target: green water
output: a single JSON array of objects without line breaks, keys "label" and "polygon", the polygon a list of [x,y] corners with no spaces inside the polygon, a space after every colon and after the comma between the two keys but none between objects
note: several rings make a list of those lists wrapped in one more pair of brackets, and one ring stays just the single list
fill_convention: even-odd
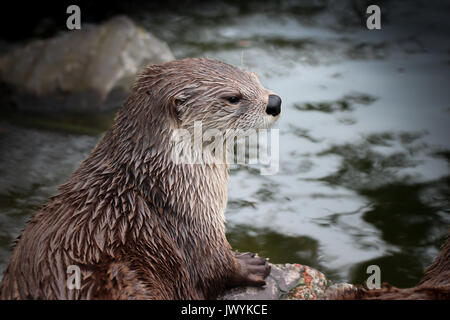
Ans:
[{"label": "green water", "polygon": [[[369,31],[362,25],[348,25],[334,21],[335,12],[320,6],[290,6],[284,2],[274,11],[273,7],[257,10],[231,2],[223,7],[206,7],[153,14],[145,9],[130,13],[135,20],[168,42],[177,58],[189,56],[206,56],[223,60],[258,73],[263,84],[278,93],[283,98],[283,115],[275,127],[280,129],[280,170],[275,176],[260,176],[255,168],[237,167],[231,172],[227,217],[228,237],[233,247],[242,251],[256,251],[277,263],[302,263],[317,268],[334,280],[362,283],[367,278],[366,267],[373,264],[380,265],[382,280],[401,287],[414,285],[437,253],[449,226],[450,92],[449,88],[450,46],[446,11],[436,6],[412,15],[404,8],[378,31]],[[111,116],[97,120],[67,119],[51,121],[45,119],[7,117],[0,125],[0,269],[4,269],[10,254],[9,247],[35,208],[42,204],[69,175],[79,162],[89,154]]]}]

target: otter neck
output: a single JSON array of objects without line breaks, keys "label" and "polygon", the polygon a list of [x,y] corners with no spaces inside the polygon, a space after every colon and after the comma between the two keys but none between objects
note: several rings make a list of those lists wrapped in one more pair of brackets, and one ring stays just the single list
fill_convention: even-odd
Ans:
[{"label": "otter neck", "polygon": [[[99,176],[103,176],[119,188],[118,194],[131,194],[135,197],[141,197],[151,207],[173,217],[175,221],[180,218],[186,221],[186,224],[176,223],[177,228],[188,226],[193,230],[202,228],[215,233],[214,237],[224,236],[225,232],[224,221],[224,215],[227,199],[228,166],[224,164],[191,164],[175,163],[172,158],[175,145],[172,136],[174,129],[169,121],[159,118],[151,118],[143,119],[130,113],[121,111],[118,116],[115,123],[99,143],[83,167],[89,170],[86,174],[86,178],[92,177],[92,167]],[[154,217],[139,217],[150,222]]]}]

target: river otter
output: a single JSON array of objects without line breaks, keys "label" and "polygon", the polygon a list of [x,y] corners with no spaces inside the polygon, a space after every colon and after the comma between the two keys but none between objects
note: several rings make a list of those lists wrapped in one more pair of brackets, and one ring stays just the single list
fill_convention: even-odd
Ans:
[{"label": "river otter", "polygon": [[[202,121],[205,127],[226,128],[266,128],[280,116],[281,99],[261,85],[256,75],[219,61],[203,58],[174,61],[159,65],[148,66],[140,75],[123,107],[119,110],[114,123],[87,158],[73,174],[67,183],[59,187],[59,192],[34,215],[18,240],[0,286],[0,299],[213,299],[227,287],[243,285],[263,286],[270,269],[266,260],[254,254],[233,252],[225,236],[224,213],[227,200],[228,165],[224,164],[191,164],[175,163],[169,155],[174,145],[171,135],[175,129],[192,127],[194,121]],[[73,265],[81,269],[80,289],[69,289],[67,285],[67,268]]]}]

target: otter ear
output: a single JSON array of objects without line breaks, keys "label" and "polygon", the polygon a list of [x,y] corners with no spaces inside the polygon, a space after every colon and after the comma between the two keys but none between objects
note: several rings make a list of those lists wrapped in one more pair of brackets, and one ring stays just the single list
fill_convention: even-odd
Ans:
[{"label": "otter ear", "polygon": [[186,106],[185,103],[188,99],[189,97],[185,94],[179,94],[175,96],[174,96],[172,100],[175,108],[178,115],[181,115],[183,112]]},{"label": "otter ear", "polygon": [[178,97],[174,99],[175,106],[178,110],[179,107],[181,110],[181,106],[186,100],[186,98],[182,97],[183,98]]},{"label": "otter ear", "polygon": [[176,96],[171,99],[171,105],[169,109],[172,118],[175,122],[177,127],[179,127],[181,123],[181,116],[184,108],[184,103],[186,102],[187,98],[187,97],[183,95],[178,95],[180,96]]}]

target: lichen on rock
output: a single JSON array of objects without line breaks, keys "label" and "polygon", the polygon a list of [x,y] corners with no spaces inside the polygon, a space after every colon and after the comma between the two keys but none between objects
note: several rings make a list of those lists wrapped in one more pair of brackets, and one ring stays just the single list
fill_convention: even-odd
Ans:
[{"label": "lichen on rock", "polygon": [[271,272],[266,279],[267,285],[261,288],[249,287],[235,288],[228,291],[218,299],[225,300],[313,300],[326,299],[327,290],[331,289],[345,287],[347,290],[353,288],[352,284],[342,283],[335,284],[326,278],[324,274],[317,270],[307,266],[299,264],[271,264]]}]

